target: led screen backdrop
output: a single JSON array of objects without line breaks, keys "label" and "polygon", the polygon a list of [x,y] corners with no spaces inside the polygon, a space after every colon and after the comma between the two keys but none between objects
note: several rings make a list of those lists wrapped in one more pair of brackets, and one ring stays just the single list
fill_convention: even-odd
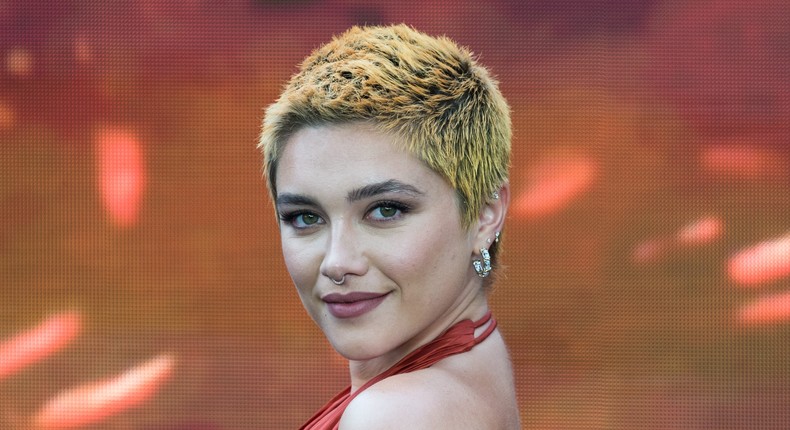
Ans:
[{"label": "led screen backdrop", "polygon": [[0,4],[0,428],[76,427],[91,429],[283,429],[296,428],[347,381],[344,366],[303,311],[283,264],[273,209],[267,199],[256,142],[263,111],[308,51],[354,24],[406,23],[430,34],[448,36],[473,50],[498,78],[513,114],[512,206],[504,236],[503,273],[491,296],[492,306],[512,353],[525,429],[790,429],[790,42],[790,3],[783,0],[732,1],[586,0],[405,1],[145,0],[100,1],[12,0]]}]

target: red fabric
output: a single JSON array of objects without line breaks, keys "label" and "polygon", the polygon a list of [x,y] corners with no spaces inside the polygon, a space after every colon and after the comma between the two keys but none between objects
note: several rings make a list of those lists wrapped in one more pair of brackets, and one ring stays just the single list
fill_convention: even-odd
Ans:
[{"label": "red fabric", "polygon": [[[496,327],[496,321],[492,319],[490,311],[484,317],[477,321],[465,320],[457,323],[436,339],[409,354],[389,369],[373,378],[352,394],[349,386],[332,399],[302,426],[299,430],[337,430],[343,413],[348,405],[357,395],[376,383],[388,377],[427,368],[449,356],[468,351],[488,337]],[[474,333],[475,329],[487,323],[488,321],[492,322],[481,335],[475,338]]]}]

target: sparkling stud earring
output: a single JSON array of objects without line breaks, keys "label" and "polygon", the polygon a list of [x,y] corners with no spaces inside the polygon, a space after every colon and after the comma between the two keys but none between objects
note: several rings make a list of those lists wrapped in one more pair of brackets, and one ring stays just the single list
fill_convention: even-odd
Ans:
[{"label": "sparkling stud earring", "polygon": [[499,193],[496,191],[494,191],[491,196],[492,198],[492,199],[496,200],[499,199]]},{"label": "sparkling stud earring", "polygon": [[479,277],[484,278],[488,276],[492,270],[491,263],[490,255],[487,249],[481,247],[480,252],[482,260],[473,260],[473,266],[476,272]]}]

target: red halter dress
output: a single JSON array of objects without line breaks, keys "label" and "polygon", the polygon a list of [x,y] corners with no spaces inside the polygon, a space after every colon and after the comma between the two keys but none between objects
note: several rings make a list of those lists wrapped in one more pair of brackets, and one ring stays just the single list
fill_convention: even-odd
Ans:
[{"label": "red halter dress", "polygon": [[[305,423],[299,430],[337,430],[342,416],[346,408],[357,395],[376,383],[388,377],[427,368],[449,356],[469,351],[475,346],[485,340],[496,328],[496,322],[488,311],[479,321],[464,320],[457,323],[433,341],[412,352],[386,371],[373,378],[353,393],[350,392],[350,386],[339,393]],[[484,325],[490,321],[492,322],[478,338],[474,336],[475,329]]]}]

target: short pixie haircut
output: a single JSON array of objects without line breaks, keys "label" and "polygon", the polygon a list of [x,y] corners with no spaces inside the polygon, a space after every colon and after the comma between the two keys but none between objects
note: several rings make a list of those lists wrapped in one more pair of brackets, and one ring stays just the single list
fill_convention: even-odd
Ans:
[{"label": "short pixie haircut", "polygon": [[484,67],[479,65],[471,52],[444,37],[434,38],[405,25],[390,26],[354,27],[314,51],[305,59],[280,96],[266,111],[259,145],[265,157],[264,170],[272,198],[276,200],[277,190],[276,177],[278,161],[289,138],[302,127],[340,124],[361,121],[368,122],[380,130],[400,137],[406,150],[417,157],[446,180],[458,194],[463,225],[469,227],[476,221],[485,202],[507,180],[510,160],[511,129],[509,108],[495,81]]}]

